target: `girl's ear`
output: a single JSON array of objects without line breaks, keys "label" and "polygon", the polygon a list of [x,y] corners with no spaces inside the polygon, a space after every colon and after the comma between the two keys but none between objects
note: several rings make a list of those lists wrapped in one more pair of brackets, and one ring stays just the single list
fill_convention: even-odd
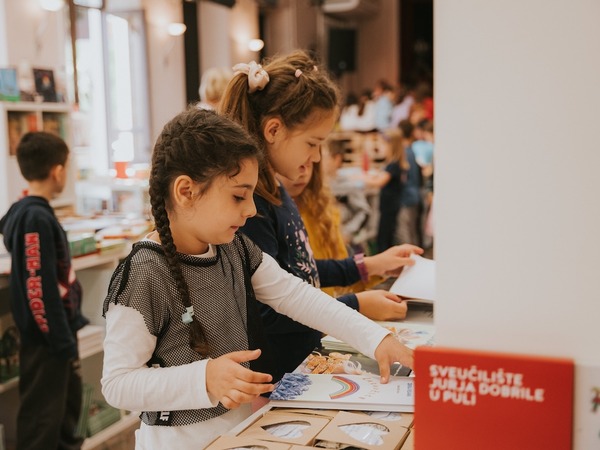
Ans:
[{"label": "girl's ear", "polygon": [[281,137],[283,134],[284,126],[281,120],[276,117],[268,119],[263,128],[264,137],[267,143],[271,144],[275,143],[276,139]]},{"label": "girl's ear", "polygon": [[185,206],[190,204],[194,197],[195,187],[195,183],[189,176],[185,175],[179,175],[175,180],[173,184],[172,191],[172,200],[174,205]]}]

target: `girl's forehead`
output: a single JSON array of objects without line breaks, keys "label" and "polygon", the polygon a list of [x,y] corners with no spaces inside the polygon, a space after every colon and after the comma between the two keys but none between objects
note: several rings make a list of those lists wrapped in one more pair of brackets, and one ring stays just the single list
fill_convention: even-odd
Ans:
[{"label": "girl's forehead", "polygon": [[337,117],[337,114],[335,110],[327,110],[317,109],[307,117],[305,121],[289,130],[293,134],[312,134],[316,138],[325,138],[329,133]]}]

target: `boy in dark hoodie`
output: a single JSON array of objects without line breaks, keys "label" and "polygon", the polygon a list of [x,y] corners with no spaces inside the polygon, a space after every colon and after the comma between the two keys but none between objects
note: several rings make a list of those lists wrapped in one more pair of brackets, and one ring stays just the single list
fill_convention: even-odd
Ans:
[{"label": "boy in dark hoodie", "polygon": [[21,403],[17,420],[17,449],[80,449],[83,440],[74,435],[81,408],[82,390],[76,332],[88,322],[80,312],[81,287],[72,268],[67,237],[49,202],[65,188],[69,150],[62,138],[46,132],[30,132],[23,136],[16,151],[20,171],[28,183],[28,195],[13,204],[0,222],[0,232],[4,237],[4,243],[11,256],[10,291],[11,309],[21,337],[19,391]]}]

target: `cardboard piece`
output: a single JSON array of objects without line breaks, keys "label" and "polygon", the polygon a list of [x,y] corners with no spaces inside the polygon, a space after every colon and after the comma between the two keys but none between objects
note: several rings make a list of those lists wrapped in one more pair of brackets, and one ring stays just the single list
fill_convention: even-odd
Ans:
[{"label": "cardboard piece", "polygon": [[[408,428],[412,428],[414,421],[414,413],[387,412],[373,411],[369,411],[364,414],[381,421],[389,423],[391,426],[398,425]],[[353,413],[358,413],[358,411],[353,411]]]},{"label": "cardboard piece", "polygon": [[267,450],[286,450],[290,449],[290,445],[288,444],[266,441],[238,436],[220,436],[208,446],[204,450],[227,450],[239,448],[263,448]]},{"label": "cardboard piece", "polygon": [[570,450],[572,442],[573,415],[574,364],[572,359],[545,357],[440,347],[418,347],[415,351],[415,423],[419,430],[415,440],[418,450],[424,450],[446,448],[449,443],[462,450],[550,449],[555,450]]},{"label": "cardboard piece", "polygon": [[[396,423],[377,419],[364,415],[341,411],[316,437],[316,443],[333,443],[356,447],[367,450],[396,450],[401,447],[409,432],[408,428],[401,426]],[[358,425],[368,426],[373,424],[377,426],[380,431],[376,433],[378,442],[368,443],[357,439],[344,430],[347,426]],[[364,436],[364,432],[359,434]]]},{"label": "cardboard piece", "polygon": [[[305,414],[311,416],[319,417],[323,417],[331,419],[335,417],[339,412],[338,410],[312,409],[298,408],[274,408],[270,410],[265,414],[283,414],[287,415],[292,414]],[[360,413],[359,410],[355,412]]]},{"label": "cardboard piece", "polygon": [[[315,417],[305,414],[282,414],[280,413],[272,414],[268,412],[247,428],[237,435],[240,437],[251,438],[269,441],[303,445],[312,445],[316,436],[329,422],[329,418],[319,417]],[[286,437],[281,436],[277,436],[266,429],[278,425],[298,425],[299,430]]]},{"label": "cardboard piece", "polygon": [[411,429],[409,434],[406,438],[406,439],[402,445],[401,450],[414,450],[414,435],[415,437],[414,429]]}]

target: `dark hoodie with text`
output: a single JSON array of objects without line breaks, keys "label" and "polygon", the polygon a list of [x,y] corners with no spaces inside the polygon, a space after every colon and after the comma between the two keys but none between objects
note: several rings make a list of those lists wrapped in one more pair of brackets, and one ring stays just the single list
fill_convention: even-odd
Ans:
[{"label": "dark hoodie with text", "polygon": [[67,236],[48,201],[43,197],[29,196],[14,203],[0,222],[0,232],[3,236],[6,249],[11,253],[10,293],[11,309],[23,343],[48,346],[50,352],[60,357],[74,358],[78,356],[76,332],[89,322],[81,313],[80,306],[82,292],[72,267]]}]

